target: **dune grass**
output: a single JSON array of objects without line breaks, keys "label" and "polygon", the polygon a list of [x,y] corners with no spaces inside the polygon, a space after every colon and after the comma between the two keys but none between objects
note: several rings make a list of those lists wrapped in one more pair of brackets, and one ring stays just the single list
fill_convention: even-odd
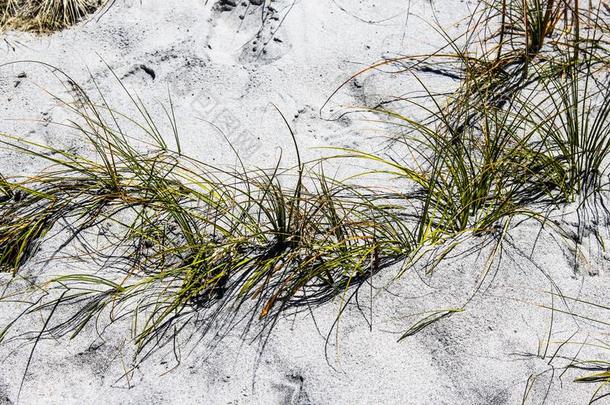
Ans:
[{"label": "dune grass", "polygon": [[[608,192],[608,173],[610,131],[608,65],[608,25],[600,8],[578,7],[576,1],[485,1],[470,20],[466,34],[456,39],[438,27],[437,33],[446,39],[447,46],[437,53],[382,61],[360,72],[356,76],[394,64],[398,74],[408,76],[422,88],[416,97],[394,100],[369,109],[382,120],[397,126],[388,139],[398,152],[380,156],[358,151],[347,151],[342,157],[357,157],[383,163],[386,168],[373,174],[385,173],[414,184],[416,190],[404,192],[405,197],[417,201],[419,224],[417,240],[439,245],[443,248],[442,258],[461,234],[495,239],[498,247],[494,252],[501,252],[503,239],[511,226],[517,226],[524,217],[538,220],[541,226],[565,237],[566,245],[573,246],[572,238],[546,219],[567,204],[576,203],[580,233],[587,222],[599,243],[603,244],[600,232],[610,216],[603,194]],[[456,91],[440,95],[428,88],[423,76],[431,72],[461,79]],[[415,324],[416,330],[447,317],[447,312],[439,312],[440,316],[427,317]],[[403,102],[413,114],[408,116],[393,110],[389,106]],[[482,278],[488,274],[490,263],[481,268]],[[576,242],[576,251],[580,242],[580,234]]]},{"label": "dune grass", "polygon": [[[5,136],[0,140],[6,148],[48,162],[48,169],[30,178],[7,177],[1,184],[6,196],[0,206],[0,227],[6,246],[1,257],[4,271],[18,272],[34,252],[42,237],[53,228],[63,230],[66,238],[55,254],[74,246],[80,259],[100,264],[101,272],[63,275],[45,282],[45,299],[25,311],[23,316],[57,307],[71,308],[74,313],[65,320],[48,323],[44,336],[77,335],[88,323],[108,322],[128,317],[134,320],[134,337],[139,353],[173,339],[193,318],[205,319],[206,329],[219,322],[232,329],[238,321],[271,328],[283,312],[310,309],[362,284],[374,274],[414,253],[418,245],[399,209],[373,191],[328,179],[322,171],[300,163],[293,169],[272,168],[268,170],[236,171],[220,170],[169,149],[144,105],[137,104],[143,119],[136,124],[139,134],[125,134],[121,120],[135,122],[104,105],[95,105],[84,92],[79,99],[87,101],[72,111],[79,117],[72,128],[88,141],[91,158]],[[102,228],[111,223],[114,231],[99,237]]]},{"label": "dune grass", "polygon": [[[479,236],[486,234],[497,239],[499,244],[515,218],[527,217],[539,220],[542,227],[549,228],[547,219],[552,212],[571,203],[576,203],[580,234],[586,221],[590,225],[598,242],[603,245],[600,233],[610,217],[604,194],[609,191],[610,89],[607,72],[610,60],[608,53],[608,22],[604,19],[601,4],[580,6],[577,1],[490,1],[472,17],[468,32],[456,40],[439,28],[438,33],[447,39],[447,48],[434,55],[401,58],[377,63],[372,69],[396,63],[398,73],[410,75],[424,89],[417,97],[399,100],[428,118],[418,119],[393,111],[384,104],[370,110],[398,127],[390,137],[391,145],[400,145],[400,154],[387,158],[352,150],[344,156],[364,158],[384,163],[387,168],[383,172],[416,184],[417,191],[404,194],[419,201],[419,218],[418,241],[449,241],[464,233]],[[462,80],[456,91],[448,95],[439,96],[427,88],[420,72],[430,72],[429,66],[436,65]],[[579,363],[579,367],[599,372],[579,378],[577,382],[601,383],[595,395],[609,382],[607,360],[589,360]],[[450,313],[440,312],[417,323],[416,330],[445,318]],[[574,242],[557,227],[554,231],[565,237],[568,245]]]},{"label": "dune grass", "polygon": [[37,33],[47,33],[60,30],[71,26],[80,21],[86,16],[92,13],[107,3],[107,0],[0,0],[0,31],[12,30],[29,31]]},{"label": "dune grass", "polygon": [[[597,11],[577,8],[572,1],[485,1],[461,42],[447,38],[449,53],[381,62],[385,64],[415,61],[404,71],[423,86],[425,97],[402,100],[427,116],[419,120],[380,106],[372,110],[402,129],[390,139],[402,155],[388,157],[355,150],[340,150],[334,158],[371,160],[385,167],[372,173],[409,184],[411,188],[382,192],[358,183],[326,178],[322,162],[301,163],[294,133],[297,162],[285,168],[280,161],[270,169],[220,169],[182,154],[177,134],[163,135],[143,105],[133,99],[142,115],[137,120],[122,115],[103,102],[97,104],[81,91],[82,106],[70,107],[77,117],[71,129],[88,142],[89,158],[5,135],[0,140],[6,148],[47,162],[48,169],[32,177],[0,176],[0,270],[17,274],[35,254],[39,244],[54,229],[68,236],[58,249],[100,266],[100,272],[63,274],[45,282],[43,300],[30,300],[23,317],[40,312],[48,316],[44,336],[77,335],[90,324],[106,325],[129,317],[138,355],[144,359],[150,351],[174,341],[187,325],[197,323],[202,334],[242,323],[246,330],[257,324],[268,333],[282,315],[324,303],[358,289],[375,274],[397,263],[406,272],[426,247],[439,247],[442,257],[465,236],[493,238],[500,245],[509,228],[524,217],[537,219],[545,226],[550,212],[570,202],[608,214],[600,194],[607,190],[610,143],[610,88],[604,70],[608,65],[606,26]],[[441,97],[427,89],[416,68],[439,59],[463,80],[455,92]],[[447,316],[445,311],[416,324],[405,336]],[[60,320],[51,319],[60,305],[70,314]],[[134,124],[138,133],[124,132],[121,120]],[[174,114],[168,111],[169,126],[175,129]],[[176,152],[166,142],[174,136]]]}]

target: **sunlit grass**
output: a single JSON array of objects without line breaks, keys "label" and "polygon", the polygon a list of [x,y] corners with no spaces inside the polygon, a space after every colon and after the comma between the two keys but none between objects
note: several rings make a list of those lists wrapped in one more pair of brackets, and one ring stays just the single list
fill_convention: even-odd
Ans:
[{"label": "sunlit grass", "polygon": [[[389,138],[395,148],[384,155],[344,148],[314,164],[301,162],[296,134],[292,134],[297,162],[277,162],[269,171],[244,167],[230,170],[195,160],[181,151],[178,133],[163,134],[143,104],[131,97],[141,115],[138,119],[122,115],[104,102],[95,103],[82,91],[82,106],[65,105],[77,116],[71,129],[87,141],[89,157],[3,135],[1,142],[12,151],[46,162],[48,169],[27,178],[5,174],[0,181],[0,270],[16,274],[30,263],[51,229],[62,229],[67,238],[58,251],[78,250],[80,259],[99,265],[101,272],[61,274],[36,287],[34,294],[44,290],[43,300],[34,299],[23,317],[39,312],[48,316],[44,336],[77,335],[90,324],[110,324],[129,317],[138,356],[174,340],[195,319],[204,335],[219,322],[229,329],[242,322],[246,330],[255,325],[269,332],[281,316],[293,311],[307,310],[358,289],[374,275],[394,264],[402,264],[401,276],[420,258],[419,253],[429,247],[439,249],[439,261],[465,237],[488,237],[500,247],[507,232],[525,218],[538,219],[543,227],[550,213],[570,203],[579,202],[578,214],[590,210],[608,215],[601,194],[608,190],[608,160],[610,152],[610,85],[607,81],[607,26],[597,10],[575,7],[576,2],[531,0],[483,2],[471,21],[466,34],[457,40],[438,30],[448,41],[445,53],[378,63],[412,63],[400,69],[423,88],[422,97],[401,100],[425,116],[422,120],[381,106],[370,111],[401,129]],[[440,96],[427,88],[417,68],[440,59],[462,81],[454,92]],[[366,161],[382,167],[344,181],[327,177],[323,166],[338,158]],[[438,321],[461,313],[464,307],[435,311],[404,332],[401,340]],[[388,184],[408,184],[404,189],[371,187],[370,174],[386,179]],[[62,306],[71,314],[55,322],[52,309]],[[607,381],[606,370],[581,381]],[[168,112],[169,128],[177,129],[174,111]],[[113,233],[100,231],[106,224],[113,224]],[[135,125],[136,133],[123,131]],[[175,149],[167,145],[173,137]]]},{"label": "sunlit grass", "polygon": [[31,31],[38,33],[45,33],[59,30],[73,25],[78,22],[84,17],[92,13],[107,3],[108,0],[0,0],[0,31],[11,30]]}]

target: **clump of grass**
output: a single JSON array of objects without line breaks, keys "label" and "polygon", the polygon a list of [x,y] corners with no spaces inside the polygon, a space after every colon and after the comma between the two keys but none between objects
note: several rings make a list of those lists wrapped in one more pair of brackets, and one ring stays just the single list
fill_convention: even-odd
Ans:
[{"label": "clump of grass", "polygon": [[[521,216],[537,217],[565,191],[564,178],[551,170],[555,163],[547,154],[547,149],[538,142],[543,135],[541,123],[533,120],[530,110],[540,108],[544,103],[530,96],[525,98],[513,94],[501,108],[490,100],[484,104],[463,99],[459,107],[461,114],[454,116],[446,110],[436,96],[429,92],[432,108],[411,99],[409,104],[427,112],[428,118],[422,121],[381,108],[373,110],[390,118],[401,130],[400,134],[392,137],[392,143],[402,155],[385,158],[352,150],[349,155],[372,159],[389,167],[384,173],[389,173],[414,185],[416,189],[404,193],[405,198],[419,202],[417,215],[419,219],[418,243],[434,243],[453,238],[466,232],[476,235],[495,234],[514,217]],[[477,86],[476,79],[472,78],[471,86]],[[474,115],[480,118],[472,122]]]},{"label": "clump of grass", "polygon": [[[392,137],[391,142],[405,146],[401,152],[416,163],[417,167],[400,168],[404,176],[425,190],[428,205],[435,214],[452,219],[435,223],[454,224],[454,229],[465,229],[469,218],[490,202],[510,210],[533,203],[560,204],[573,201],[575,195],[598,195],[603,188],[607,163],[610,121],[606,68],[608,63],[607,28],[600,8],[581,9],[577,1],[532,0],[522,1],[499,0],[483,2],[484,7],[472,16],[467,33],[455,40],[440,28],[437,32],[447,40],[448,52],[414,58],[405,57],[376,64],[371,69],[390,64],[397,64],[399,74],[412,74],[425,90],[417,97],[399,100],[425,114],[425,119],[415,119],[390,110],[383,104],[371,110],[389,118],[399,126],[401,135]],[[443,70],[431,71],[463,79],[458,88],[450,94],[435,95],[419,78],[418,72],[430,72],[430,62],[443,65]],[[389,166],[397,166],[399,156],[392,159]]]},{"label": "clump of grass", "polygon": [[78,22],[84,17],[92,13],[104,5],[108,0],[0,0],[0,32],[11,29],[41,33],[46,33],[60,30],[73,25]]},{"label": "clump of grass", "polygon": [[[455,39],[441,29],[436,31],[447,40],[447,46],[435,54],[386,60],[356,74],[360,75],[383,66],[396,65],[398,74],[411,75],[424,90],[416,96],[381,104],[368,110],[395,124],[399,129],[389,139],[396,152],[382,156],[351,150],[343,156],[366,158],[385,164],[386,168],[374,173],[390,174],[411,184],[402,194],[412,202],[417,201],[418,228],[416,234],[418,243],[452,247],[459,235],[492,236],[500,243],[514,218],[536,218],[544,227],[551,212],[567,203],[579,201],[579,219],[583,207],[592,208],[596,214],[607,211],[600,196],[607,188],[608,141],[610,124],[606,69],[608,62],[608,31],[600,8],[580,9],[578,2],[542,0],[485,2],[480,10],[472,15],[467,33]],[[442,75],[461,82],[455,91],[438,95],[428,89],[419,73]],[[408,117],[387,106],[401,102],[418,112]]]},{"label": "clump of grass", "polygon": [[[136,104],[144,120],[133,127],[140,129],[138,136],[126,134],[121,119],[136,122],[103,105],[96,105],[82,92],[73,127],[87,141],[94,156],[90,158],[4,136],[4,146],[50,163],[48,169],[31,178],[9,178],[2,184],[8,190],[24,190],[27,199],[0,206],[0,229],[6,229],[7,247],[22,236],[18,231],[42,216],[45,230],[63,221],[67,240],[58,249],[66,249],[70,243],[79,251],[78,258],[102,265],[98,273],[64,275],[46,281],[44,299],[31,307],[23,316],[62,306],[73,311],[69,318],[47,324],[45,335],[77,335],[89,322],[110,323],[130,316],[134,321],[133,335],[138,354],[172,340],[196,318],[205,325],[204,332],[219,322],[230,328],[243,321],[247,329],[256,324],[268,332],[285,312],[306,310],[360,286],[374,274],[412,255],[418,246],[411,225],[388,199],[367,189],[332,180],[299,161],[295,168],[248,171],[221,170],[171,150],[144,105]],[[33,250],[24,248],[5,252],[5,269],[17,272]],[[35,246],[45,233],[28,234],[23,246]],[[113,224],[113,233],[101,232],[106,224]],[[175,115],[168,110],[169,120]]]}]

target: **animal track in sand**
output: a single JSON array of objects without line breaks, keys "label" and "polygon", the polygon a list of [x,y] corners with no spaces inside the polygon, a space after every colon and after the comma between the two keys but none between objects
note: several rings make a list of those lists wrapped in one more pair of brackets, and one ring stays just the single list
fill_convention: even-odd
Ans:
[{"label": "animal track in sand", "polygon": [[[252,0],[246,1],[218,0],[213,7],[213,22],[227,25],[228,29],[219,39],[222,47],[237,40],[237,61],[246,64],[269,64],[282,58],[292,47],[289,40],[281,34],[284,21],[296,3],[292,0]],[[215,43],[215,48],[221,46]]]},{"label": "animal track in sand", "polygon": [[286,405],[305,405],[311,403],[306,392],[304,390],[304,377],[297,373],[286,374],[283,378],[277,380],[275,379],[269,381],[272,389],[277,392],[279,398],[281,398],[281,404]]}]

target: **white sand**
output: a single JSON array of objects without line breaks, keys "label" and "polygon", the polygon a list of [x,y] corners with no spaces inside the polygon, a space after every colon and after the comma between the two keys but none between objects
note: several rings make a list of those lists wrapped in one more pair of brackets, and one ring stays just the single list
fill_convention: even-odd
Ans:
[{"label": "white sand", "polygon": [[[339,301],[314,310],[319,333],[309,313],[289,318],[278,326],[260,358],[257,345],[231,335],[211,354],[203,344],[183,354],[179,367],[171,355],[156,354],[127,378],[122,375],[130,360],[126,332],[118,325],[107,332],[103,344],[91,330],[73,340],[44,341],[38,346],[19,398],[20,404],[159,403],[262,404],[520,404],[530,380],[532,388],[525,403],[572,404],[587,403],[596,386],[571,382],[583,372],[554,370],[578,352],[585,358],[596,351],[578,344],[604,334],[603,325],[555,312],[551,326],[551,311],[539,305],[572,311],[591,318],[608,319],[608,313],[596,307],[553,299],[548,293],[552,279],[565,295],[605,304],[610,280],[606,262],[585,240],[580,269],[575,273],[569,250],[549,235],[542,234],[533,257],[541,270],[509,249],[495,277],[490,276],[464,313],[456,314],[397,344],[398,337],[418,318],[411,316],[423,311],[461,306],[474,288],[485,264],[485,251],[480,257],[460,256],[448,261],[431,276],[412,272],[374,297],[372,331],[360,311],[350,306],[326,347],[325,338],[337,313]],[[110,104],[126,112],[132,109],[106,63],[131,91],[136,92],[159,118],[169,90],[175,106],[184,149],[195,157],[219,165],[234,165],[236,160],[222,131],[249,166],[272,167],[282,151],[284,165],[295,164],[290,134],[273,104],[289,119],[306,159],[330,153],[317,147],[332,146],[377,150],[385,125],[361,121],[357,114],[341,120],[328,120],[345,108],[386,100],[410,91],[413,83],[403,76],[372,73],[345,87],[319,116],[321,106],[339,85],[357,71],[387,55],[427,53],[438,48],[442,41],[430,28],[434,11],[440,24],[450,32],[460,32],[460,22],[474,2],[447,0],[432,6],[428,0],[330,0],[270,1],[276,16],[261,24],[262,7],[238,5],[232,12],[221,12],[200,0],[120,0],[101,18],[45,38],[19,33],[7,34],[1,61],[37,60],[61,68],[91,93],[97,84]],[[18,63],[0,68],[0,131],[57,146],[66,145],[78,151],[81,145],[52,122],[62,122],[67,115],[43,90],[64,96],[69,95],[46,68],[31,63]],[[0,346],[0,404],[15,402],[31,345],[14,352],[15,345]],[[0,167],[7,175],[35,171],[34,163],[3,152]],[[527,224],[513,232],[515,244],[529,254],[538,228]],[[422,79],[441,89],[456,85],[450,79],[422,73]],[[360,298],[366,316],[370,311],[370,294],[365,287]],[[392,277],[392,269],[372,282],[379,288]],[[571,338],[552,364],[548,364],[559,343]],[[12,315],[11,306],[2,305],[0,315],[3,322]],[[140,66],[153,70],[155,79]],[[550,329],[551,342],[544,355]]]}]

